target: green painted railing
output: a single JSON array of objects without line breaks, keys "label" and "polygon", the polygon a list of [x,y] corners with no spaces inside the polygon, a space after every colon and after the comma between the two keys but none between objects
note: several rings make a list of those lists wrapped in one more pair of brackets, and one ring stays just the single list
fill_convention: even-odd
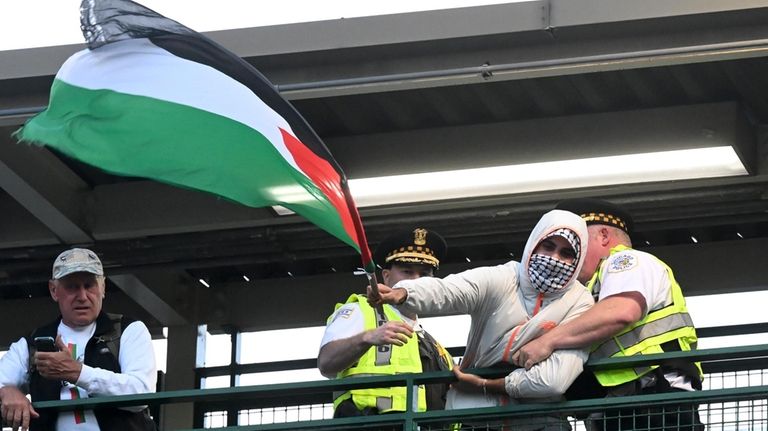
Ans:
[{"label": "green painted railing", "polygon": [[[356,418],[327,419],[273,424],[218,428],[224,430],[235,430],[362,429],[385,424],[401,425],[405,431],[415,430],[417,425],[422,425],[502,418],[529,417],[543,414],[587,412],[609,408],[684,403],[720,403],[764,399],[768,396],[768,385],[763,384],[755,386],[681,393],[646,395],[552,403],[526,404],[498,407],[447,411],[413,412]],[[212,389],[171,391],[131,396],[102,397],[77,400],[34,402],[35,409],[53,409],[64,411],[80,408],[117,407],[195,402],[205,406],[206,411],[259,408],[281,406],[295,406],[298,400],[314,397],[330,402],[332,392],[358,388],[404,386],[408,388],[408,405],[412,405],[413,386],[417,384],[454,381],[453,373],[448,372],[429,373],[278,384]],[[703,362],[704,372],[768,368],[768,345],[699,350],[692,352],[680,352],[593,361],[587,362],[587,367],[605,369],[653,364],[673,359],[687,358]],[[483,377],[498,377],[506,374],[510,370],[492,369],[472,370]]]}]

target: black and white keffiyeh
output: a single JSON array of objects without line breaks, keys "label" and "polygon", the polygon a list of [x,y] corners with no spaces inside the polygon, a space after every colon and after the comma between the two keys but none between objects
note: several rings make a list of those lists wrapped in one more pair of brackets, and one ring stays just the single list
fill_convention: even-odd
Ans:
[{"label": "black and white keffiyeh", "polygon": [[573,276],[579,260],[581,248],[580,240],[577,234],[571,230],[566,228],[559,228],[546,236],[541,240],[554,236],[560,236],[566,239],[575,252],[575,256],[574,263],[570,264],[549,256],[541,254],[533,254],[530,259],[528,269],[528,273],[532,286],[538,291],[542,293],[551,293],[560,290],[570,281]]}]

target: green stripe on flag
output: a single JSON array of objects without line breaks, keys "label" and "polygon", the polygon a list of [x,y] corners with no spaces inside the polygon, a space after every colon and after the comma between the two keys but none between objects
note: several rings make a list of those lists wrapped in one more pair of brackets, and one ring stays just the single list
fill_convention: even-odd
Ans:
[{"label": "green stripe on flag", "polygon": [[360,251],[358,246],[345,230],[336,209],[310,179],[289,164],[262,133],[237,121],[196,108],[143,96],[128,95],[109,90],[91,90],[71,85],[57,79],[52,86],[51,95],[52,104],[44,112],[29,120],[16,136],[21,140],[46,144],[69,156],[115,174],[142,177],[214,193],[252,207],[283,205]]}]

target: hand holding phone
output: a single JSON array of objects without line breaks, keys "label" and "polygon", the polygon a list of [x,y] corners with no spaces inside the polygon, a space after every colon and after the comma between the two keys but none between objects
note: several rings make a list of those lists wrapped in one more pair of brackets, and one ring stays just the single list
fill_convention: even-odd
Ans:
[{"label": "hand holding phone", "polygon": [[35,349],[40,352],[54,352],[58,351],[55,345],[55,338],[48,336],[44,337],[35,337],[34,339]]}]

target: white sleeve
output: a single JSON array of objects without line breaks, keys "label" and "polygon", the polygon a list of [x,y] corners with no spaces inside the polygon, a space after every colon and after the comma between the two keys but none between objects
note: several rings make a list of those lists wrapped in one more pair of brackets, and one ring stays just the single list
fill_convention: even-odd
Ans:
[{"label": "white sleeve", "polygon": [[668,288],[669,282],[668,276],[663,266],[653,257],[644,253],[639,253],[633,250],[626,250],[610,256],[604,265],[604,274],[602,278],[599,296],[600,300],[613,295],[628,292],[636,292],[642,295],[646,302],[646,314],[651,310],[660,308],[666,305],[670,292]]},{"label": "white sleeve", "polygon": [[143,322],[135,321],[124,328],[120,340],[119,362],[122,371],[118,373],[103,369],[91,367],[83,364],[80,376],[76,384],[87,391],[90,396],[128,395],[155,392],[157,376],[155,358],[150,334]]},{"label": "white sleeve", "polygon": [[535,365],[529,370],[518,368],[505,377],[505,389],[511,398],[542,398],[562,395],[570,386],[583,370],[583,365],[589,356],[586,350],[557,350],[546,360]]},{"label": "white sleeve", "polygon": [[8,352],[0,358],[0,387],[11,386],[19,388],[28,382],[29,351],[27,343],[24,337],[15,342],[11,345]]},{"label": "white sleeve", "polygon": [[414,280],[404,280],[397,283],[393,288],[406,288],[408,296],[404,304],[396,306],[405,314],[430,314],[434,315],[471,314],[478,308],[490,292],[504,292],[502,286],[511,285],[517,285],[516,272],[505,264],[501,266],[476,268],[442,278],[424,277]]},{"label": "white sleeve", "polygon": [[336,340],[348,338],[357,334],[364,330],[364,319],[358,303],[348,303],[336,310],[326,328],[323,337],[321,341],[320,348],[331,342]]}]

